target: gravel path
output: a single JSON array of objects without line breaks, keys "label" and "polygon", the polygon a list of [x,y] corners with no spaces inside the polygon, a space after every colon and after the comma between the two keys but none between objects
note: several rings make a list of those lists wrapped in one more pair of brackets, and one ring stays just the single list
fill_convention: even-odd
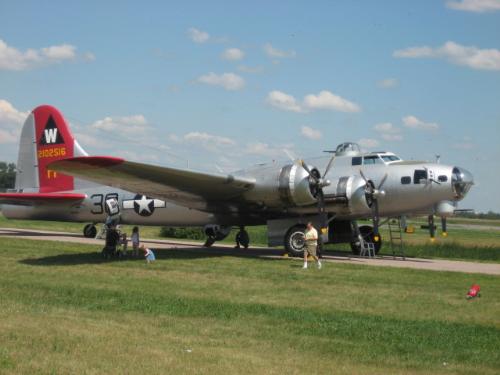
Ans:
[{"label": "gravel path", "polygon": [[[406,258],[406,260],[385,256],[372,259],[345,255],[333,254],[329,253],[322,258],[327,262],[347,263],[371,266],[394,267],[431,270],[436,271],[444,271],[500,275],[500,264],[436,259]],[[188,252],[204,253],[208,256],[217,256],[226,255],[278,259],[284,259],[283,250],[273,248],[253,247],[249,249],[235,249],[228,245],[219,245],[209,248],[202,247],[200,242],[172,240],[143,239],[143,243],[154,249],[176,249]],[[0,242],[2,237],[11,237],[42,240],[94,244],[102,245],[104,240],[89,239],[73,233],[11,228],[0,228]],[[294,261],[300,261],[300,258],[288,258]]]}]

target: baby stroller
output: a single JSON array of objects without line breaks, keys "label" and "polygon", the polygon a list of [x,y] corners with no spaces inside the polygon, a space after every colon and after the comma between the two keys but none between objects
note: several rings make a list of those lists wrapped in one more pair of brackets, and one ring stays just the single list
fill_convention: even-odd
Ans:
[{"label": "baby stroller", "polygon": [[117,248],[118,243],[120,240],[120,234],[116,227],[112,226],[113,227],[108,228],[106,232],[106,238],[105,245],[101,252],[104,259],[112,259],[118,255]]}]

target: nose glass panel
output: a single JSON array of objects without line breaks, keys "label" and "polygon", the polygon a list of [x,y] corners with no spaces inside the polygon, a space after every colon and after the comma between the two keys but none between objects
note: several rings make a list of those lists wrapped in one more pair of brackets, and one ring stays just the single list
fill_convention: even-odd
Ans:
[{"label": "nose glass panel", "polygon": [[463,199],[474,183],[472,174],[468,171],[463,168],[458,167],[454,167],[452,173],[452,187],[457,199]]}]

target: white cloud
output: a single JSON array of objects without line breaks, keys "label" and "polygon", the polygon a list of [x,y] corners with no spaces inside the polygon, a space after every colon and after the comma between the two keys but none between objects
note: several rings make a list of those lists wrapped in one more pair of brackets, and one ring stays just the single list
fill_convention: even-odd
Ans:
[{"label": "white cloud", "polygon": [[237,69],[242,72],[246,73],[250,73],[254,74],[259,73],[263,71],[263,69],[261,66],[257,66],[253,67],[244,65],[239,65]]},{"label": "white cloud", "polygon": [[30,112],[22,112],[16,109],[11,103],[6,100],[0,99],[0,144],[17,144],[19,141],[21,129],[22,125],[28,116]]},{"label": "white cloud", "polygon": [[396,134],[382,133],[381,135],[382,139],[386,140],[387,141],[401,141],[403,140],[403,136],[400,134]]},{"label": "white cloud", "polygon": [[278,90],[274,90],[269,93],[267,97],[267,102],[274,107],[283,110],[287,111],[300,112],[304,112],[300,105],[293,96],[287,94]]},{"label": "white cloud", "polygon": [[245,80],[241,77],[233,73],[225,73],[218,75],[212,72],[205,75],[201,76],[197,79],[198,82],[210,85],[218,86],[222,87],[226,90],[231,90],[231,91],[243,89],[245,85]]},{"label": "white cloud", "polygon": [[6,130],[0,129],[0,144],[14,144],[19,142],[19,132],[15,130]]},{"label": "white cloud", "polygon": [[283,110],[297,112],[304,112],[322,109],[339,111],[344,112],[360,112],[361,108],[355,103],[349,101],[329,91],[323,90],[317,95],[312,94],[306,95],[300,104],[293,96],[277,90],[268,93],[267,102],[277,108]]},{"label": "white cloud", "polygon": [[412,115],[409,115],[402,118],[402,119],[404,126],[409,128],[421,130],[427,130],[434,131],[439,129],[439,125],[437,123],[433,123],[425,122]]},{"label": "white cloud", "polygon": [[380,123],[375,125],[374,128],[377,132],[379,132],[382,139],[389,141],[401,141],[403,138],[401,134],[400,135],[401,130],[397,127],[395,127],[392,123],[386,122],[388,123]]},{"label": "white cloud", "polygon": [[221,56],[223,59],[228,60],[235,61],[243,59],[243,58],[245,54],[241,49],[235,48],[229,48],[224,51]]},{"label": "white cloud", "polygon": [[398,86],[398,80],[394,78],[388,78],[382,80],[377,83],[378,87],[388,89],[393,88]]},{"label": "white cloud", "polygon": [[312,128],[308,126],[302,126],[301,129],[301,133],[303,136],[312,140],[318,140],[322,138],[322,133],[318,130]]},{"label": "white cloud", "polygon": [[207,32],[194,28],[190,28],[187,32],[189,37],[193,42],[198,43],[204,43],[208,41],[210,37],[210,36]]},{"label": "white cloud", "polygon": [[266,54],[270,57],[275,58],[292,58],[296,56],[296,52],[293,50],[286,51],[275,48],[269,43],[268,43],[264,45],[264,50]]},{"label": "white cloud", "polygon": [[484,70],[500,70],[500,50],[496,49],[480,49],[474,46],[464,46],[448,40],[442,47],[432,48],[428,46],[412,47],[400,50],[396,50],[393,54],[394,57],[401,58],[428,58],[443,59],[457,65],[465,66],[473,69]]},{"label": "white cloud", "polygon": [[398,133],[399,131],[400,130],[391,123],[387,122],[385,123],[380,123],[375,125],[374,128],[377,131],[383,133]]},{"label": "white cloud", "polygon": [[85,52],[82,57],[83,57],[84,60],[90,62],[95,61],[96,58],[94,54],[90,52]]},{"label": "white cloud", "polygon": [[28,116],[30,112],[23,112],[18,110],[9,102],[0,98],[0,127],[12,127],[16,128],[22,125]]},{"label": "white cloud", "polygon": [[[76,47],[70,44],[66,44],[51,46],[39,49],[29,49],[22,51],[7,45],[4,41],[0,39],[0,70],[9,70],[20,71],[45,65],[75,60],[77,56],[76,51]],[[83,55],[84,60],[91,61],[96,58],[89,51]],[[91,55],[92,59],[87,58]]]},{"label": "white cloud", "polygon": [[108,132],[113,132],[119,134],[132,135],[143,134],[149,131],[149,127],[148,123],[146,119],[143,115],[135,115],[131,116],[113,117],[109,116],[95,122],[91,126],[91,128]]},{"label": "white cloud", "polygon": [[344,112],[359,112],[361,111],[360,107],[356,104],[345,99],[329,91],[323,90],[317,95],[312,94],[308,95],[304,98],[304,106],[309,109],[323,109],[334,110]]},{"label": "white cloud", "polygon": [[53,46],[45,48],[42,48],[42,53],[48,58],[52,60],[63,60],[74,59],[76,55],[75,50],[76,52],[76,47],[68,44],[62,44],[64,45]]},{"label": "white cloud", "polygon": [[184,135],[183,138],[184,140],[193,142],[208,143],[212,144],[216,146],[230,146],[235,145],[235,141],[229,138],[210,134],[203,132],[191,132]]},{"label": "white cloud", "polygon": [[269,144],[261,142],[252,142],[247,144],[245,150],[244,148],[244,153],[252,155],[264,156],[269,157],[280,157],[286,154],[285,153],[284,148],[272,147]]},{"label": "white cloud", "polygon": [[378,140],[374,139],[367,138],[363,138],[359,140],[357,142],[361,147],[370,149],[371,148],[378,147],[380,143],[379,142]]},{"label": "white cloud", "polygon": [[487,12],[491,12],[495,11],[500,10],[500,0],[463,0],[459,1],[447,1],[446,4],[447,7],[452,9],[464,11],[480,13]]}]

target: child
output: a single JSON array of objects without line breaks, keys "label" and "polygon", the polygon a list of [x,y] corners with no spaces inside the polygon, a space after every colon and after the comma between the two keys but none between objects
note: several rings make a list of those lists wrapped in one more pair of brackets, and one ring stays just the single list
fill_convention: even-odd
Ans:
[{"label": "child", "polygon": [[141,245],[140,249],[145,253],[146,262],[149,264],[150,263],[156,259],[154,254],[152,250],[148,248],[145,247],[145,245]]},{"label": "child", "polygon": [[139,236],[139,229],[136,225],[133,229],[131,237],[131,239],[133,247],[133,256],[136,257],[138,256],[139,244],[140,243]]}]

